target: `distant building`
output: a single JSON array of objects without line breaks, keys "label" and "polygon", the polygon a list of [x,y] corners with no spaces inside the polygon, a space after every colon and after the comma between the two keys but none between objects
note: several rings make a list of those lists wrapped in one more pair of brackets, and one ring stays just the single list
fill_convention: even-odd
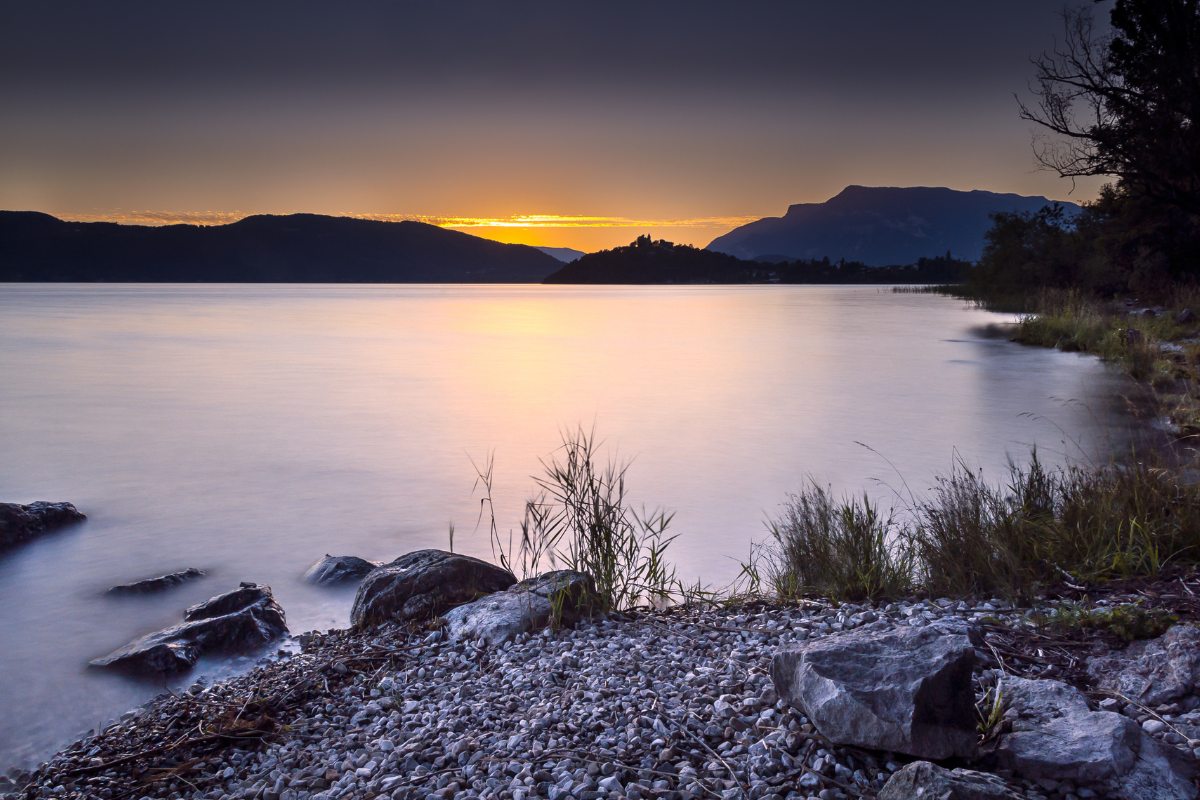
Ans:
[{"label": "distant building", "polygon": [[654,240],[648,235],[643,235],[638,237],[636,241],[631,243],[631,247],[642,249],[661,248],[670,249],[674,247],[674,243],[664,240]]}]

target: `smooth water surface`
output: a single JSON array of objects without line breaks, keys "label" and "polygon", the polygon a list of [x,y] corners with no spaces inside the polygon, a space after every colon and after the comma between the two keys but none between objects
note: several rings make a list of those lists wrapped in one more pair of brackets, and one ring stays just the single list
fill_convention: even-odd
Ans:
[{"label": "smooth water surface", "polygon": [[[346,625],[352,593],[302,585],[304,569],[328,552],[389,560],[412,549],[447,546],[448,523],[454,522],[456,550],[491,557],[472,465],[495,450],[495,507],[502,532],[514,528],[540,462],[560,443],[560,429],[583,423],[634,462],[628,476],[636,501],[675,509],[673,557],[681,576],[719,585],[734,577],[751,541],[764,538],[763,518],[810,475],[839,489],[887,496],[902,480],[919,492],[959,456],[999,481],[1008,454],[1021,459],[1035,441],[1046,454],[1074,441],[1086,451],[1124,438],[1118,395],[1128,384],[1094,358],[1014,345],[994,328],[1012,319],[931,295],[898,295],[873,287],[721,287],[0,285],[0,501],[66,500],[88,513],[89,521],[0,557],[0,765],[29,761],[162,690],[84,669],[87,662],[143,633],[180,621],[183,608],[249,580],[271,584],[294,632]],[[101,595],[108,586],[195,565],[210,577],[155,597],[111,599]]]}]

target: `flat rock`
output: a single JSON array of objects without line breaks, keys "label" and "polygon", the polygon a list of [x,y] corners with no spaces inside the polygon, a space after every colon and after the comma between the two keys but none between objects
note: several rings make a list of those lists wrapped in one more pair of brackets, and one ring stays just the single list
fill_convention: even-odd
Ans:
[{"label": "flat rock", "polygon": [[1012,729],[1001,736],[994,751],[999,765],[1031,780],[1046,779],[1071,782],[1122,800],[1192,800],[1198,796],[1192,781],[1196,771],[1194,761],[1174,748],[1165,747],[1143,731],[1134,720],[1113,712],[1091,711],[1083,694],[1067,684],[1050,680],[1034,680],[1003,676],[998,687],[1007,708],[1003,716]]},{"label": "flat rock", "polygon": [[360,585],[351,610],[351,624],[358,629],[391,620],[427,620],[456,606],[476,600],[485,595],[506,589],[517,582],[511,572],[476,558],[433,549],[409,553],[369,573]]},{"label": "flat rock", "polygon": [[239,588],[192,607],[185,612],[185,622],[142,637],[104,657],[90,662],[94,667],[106,667],[128,672],[145,674],[178,672],[192,667],[201,656],[208,653],[236,653],[256,649],[287,632],[284,611],[274,599],[269,586],[243,582]]},{"label": "flat rock", "polygon": [[1182,624],[1174,626],[1158,639],[1133,642],[1125,650],[1089,659],[1087,667],[1089,676],[1098,688],[1115,691],[1144,705],[1155,706],[1172,702],[1188,695],[1200,692],[1200,627]]},{"label": "flat rock", "polygon": [[590,575],[570,570],[560,570],[518,583],[504,591],[495,593],[452,610],[445,615],[450,635],[454,640],[481,639],[493,646],[513,639],[519,634],[543,628],[549,625],[573,625],[593,611],[597,598],[594,580]]},{"label": "flat rock", "polygon": [[333,556],[328,554],[314,565],[305,573],[303,579],[306,583],[325,586],[332,586],[360,580],[377,567],[381,566],[383,562],[373,562],[354,556]]},{"label": "flat rock", "polygon": [[121,595],[144,594],[157,592],[177,586],[191,579],[205,576],[204,572],[196,568],[189,568],[184,570],[152,578],[115,586],[107,590],[104,594],[115,595]]},{"label": "flat rock", "polygon": [[773,659],[771,673],[779,697],[803,712],[824,736],[835,743],[898,752],[930,760],[973,756],[978,752],[972,677],[975,655],[970,632],[965,625],[933,624],[923,627],[898,627],[882,631],[859,630],[779,649]]},{"label": "flat rock", "polygon": [[924,761],[917,761],[907,765],[892,775],[878,796],[878,800],[1023,800],[1025,796],[1016,792],[997,776],[986,773],[963,769],[946,769]]},{"label": "flat rock", "polygon": [[0,503],[0,549],[7,549],[74,522],[85,520],[86,516],[77,510],[73,504],[65,502],[54,502],[39,501],[26,505],[7,503]]}]

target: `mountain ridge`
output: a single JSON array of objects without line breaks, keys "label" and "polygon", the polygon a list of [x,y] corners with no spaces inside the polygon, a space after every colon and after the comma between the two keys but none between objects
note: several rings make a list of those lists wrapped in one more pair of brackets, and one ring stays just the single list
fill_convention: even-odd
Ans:
[{"label": "mountain ridge", "polygon": [[539,282],[562,265],[557,259],[530,246],[499,243],[425,223],[409,221],[393,222],[309,214],[255,215],[224,225],[202,226],[183,224],[153,227],[102,222],[72,222],[39,212],[0,210],[0,281],[155,282],[436,283]]},{"label": "mountain ridge", "polygon": [[[782,217],[767,217],[739,227],[713,240],[706,248],[748,260],[769,254],[801,259],[825,258],[855,260],[873,266],[914,263],[920,258],[952,253],[955,257],[974,261],[982,254],[985,233],[991,225],[990,212],[1035,211],[1054,202],[1044,197],[991,192],[983,190],[960,191],[942,187],[866,187],[853,184],[823,203],[793,203]],[[1078,213],[1079,206],[1072,203],[1059,203],[1070,213]]]}]

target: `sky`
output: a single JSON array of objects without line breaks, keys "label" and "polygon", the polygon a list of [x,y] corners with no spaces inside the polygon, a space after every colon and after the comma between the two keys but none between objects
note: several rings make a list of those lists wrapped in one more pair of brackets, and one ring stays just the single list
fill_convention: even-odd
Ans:
[{"label": "sky", "polygon": [[735,226],[765,216],[780,216],[791,203],[824,201],[848,185],[931,186],[1011,192],[1079,202],[1095,198],[1101,180],[1071,182],[1034,168],[1031,125],[1019,119],[1015,93],[1025,95],[1034,70],[1029,60],[1062,38],[1061,5],[1043,0],[1007,0],[997,3],[927,0],[605,2],[308,2],[0,2],[0,209],[42,211],[64,218],[145,224],[230,222],[250,214],[304,212],[429,221],[500,241],[595,250],[627,243],[641,233],[702,246]]}]

